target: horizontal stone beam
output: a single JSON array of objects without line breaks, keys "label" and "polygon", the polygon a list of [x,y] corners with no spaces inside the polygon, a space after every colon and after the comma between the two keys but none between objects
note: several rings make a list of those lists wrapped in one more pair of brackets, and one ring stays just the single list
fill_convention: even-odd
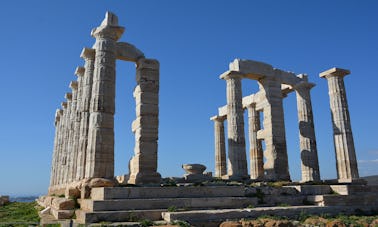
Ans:
[{"label": "horizontal stone beam", "polygon": [[126,61],[137,62],[140,58],[144,58],[144,53],[137,48],[133,45],[125,42],[118,42],[116,48],[117,59]]}]

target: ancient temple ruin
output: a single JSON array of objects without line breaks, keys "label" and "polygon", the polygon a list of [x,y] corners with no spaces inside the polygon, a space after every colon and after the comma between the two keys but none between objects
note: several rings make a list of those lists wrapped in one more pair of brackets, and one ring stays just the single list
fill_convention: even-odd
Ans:
[{"label": "ancient temple ruin", "polygon": [[[275,68],[268,64],[256,61],[235,59],[229,66],[229,70],[222,74],[220,78],[226,80],[227,92],[227,105],[220,107],[216,116],[210,118],[214,121],[215,133],[215,176],[226,179],[251,179],[261,181],[290,181],[284,119],[283,100],[290,92],[296,91],[298,117],[302,182],[316,182],[320,181],[319,167],[310,91],[315,85],[308,81],[308,76],[304,74],[296,74]],[[353,139],[343,78],[349,71],[343,69],[333,68],[319,74],[328,80],[330,101],[332,116],[338,180],[342,182],[351,182],[359,178]],[[260,89],[257,93],[242,97],[242,79],[249,79],[256,80]],[[249,153],[250,171],[247,170],[246,145],[244,131],[244,109],[248,111],[248,136],[250,147]],[[224,120],[227,120],[228,161],[226,163],[226,155],[224,125]],[[260,122],[260,112],[264,115],[263,122]],[[266,148],[263,152],[262,141],[264,141]],[[266,162],[263,162],[265,156]]]},{"label": "ancient temple ruin", "polygon": [[[235,59],[220,77],[226,81],[227,104],[218,109],[218,114],[213,117],[215,133],[215,176],[203,173],[207,166],[199,164],[187,164],[181,165],[187,173],[183,178],[162,178],[157,171],[159,111],[159,61],[152,59],[147,59],[141,51],[131,44],[118,41],[124,31],[115,15],[108,12],[100,26],[92,30],[91,34],[96,40],[92,48],[85,47],[79,56],[85,60],[84,66],[77,67],[75,73],[78,79],[69,84],[72,92],[65,94],[65,100],[55,114],[55,135],[49,194],[39,198],[38,203],[45,208],[40,214],[53,215],[55,219],[75,219],[76,223],[118,222],[148,220],[163,220],[167,223],[177,220],[184,220],[196,226],[206,226],[230,219],[253,218],[263,215],[283,215],[287,217],[295,217],[303,212],[307,214],[325,214],[354,213],[356,209],[367,211],[378,208],[377,187],[369,186],[359,178],[343,77],[351,72],[343,69],[333,68],[319,75],[328,81],[338,179],[334,181],[321,181],[320,176],[310,91],[315,85],[309,81],[306,74],[296,74],[275,68],[268,64],[249,60]],[[136,85],[133,94],[136,105],[136,118],[132,124],[132,130],[135,135],[134,155],[130,161],[126,183],[114,177],[114,129],[116,65],[117,59],[136,63]],[[300,143],[299,148],[302,165],[302,182],[290,182],[283,110],[283,100],[287,94],[296,91]],[[244,79],[256,80],[260,91],[243,97],[241,86]],[[244,110],[248,111],[249,171],[247,165],[246,137],[244,133]],[[268,185],[273,181],[285,182],[284,186],[276,187]],[[227,121],[227,142],[225,135],[225,121]],[[288,204],[284,209],[276,206],[280,204]]]},{"label": "ancient temple ruin", "polygon": [[135,135],[135,141],[134,156],[129,163],[130,167],[129,184],[159,184],[161,176],[157,171],[157,153],[159,101],[159,61],[152,59],[147,59],[141,51],[131,44],[118,41],[125,29],[118,25],[118,19],[114,14],[108,13],[99,27],[92,30],[91,35],[97,40],[92,48],[83,48],[80,56],[85,62],[84,66],[80,66],[76,68],[77,81],[72,81],[69,85],[73,92],[65,95],[66,101],[62,103],[62,109],[56,110],[55,123],[56,130],[49,193],[64,191],[68,184],[85,179],[97,178],[114,179],[114,131],[116,60],[135,62],[136,66],[136,77],[137,85],[134,90],[133,94],[136,104],[136,118],[132,124],[132,129]]}]

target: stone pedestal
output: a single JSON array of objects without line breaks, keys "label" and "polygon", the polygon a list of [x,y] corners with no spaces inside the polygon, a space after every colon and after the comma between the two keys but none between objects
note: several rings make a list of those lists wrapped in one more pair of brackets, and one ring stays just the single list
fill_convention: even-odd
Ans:
[{"label": "stone pedestal", "polygon": [[149,59],[140,59],[137,63],[136,76],[137,84],[133,95],[136,101],[136,120],[133,121],[132,126],[132,130],[135,135],[135,142],[134,155],[129,164],[130,170],[130,177],[127,183],[134,184],[159,184],[161,179],[160,175],[157,171],[158,140],[159,108],[158,104],[159,102],[158,96],[159,92],[159,63],[157,60]]},{"label": "stone pedestal", "polygon": [[250,155],[250,178],[254,180],[263,180],[264,176],[263,157],[263,152],[261,140],[260,141],[257,137],[257,133],[260,129],[260,115],[258,111],[256,111],[256,104],[252,104],[247,107],[248,111],[248,121],[249,127],[248,131],[249,133]]},{"label": "stone pedestal", "polygon": [[283,105],[282,100],[283,98],[281,90],[281,80],[274,78],[267,78],[259,80],[260,89],[264,97],[264,99],[262,104],[263,108],[264,119],[263,123],[264,127],[263,131],[266,148],[264,155],[266,159],[264,165],[265,177],[267,180],[282,181],[290,181],[287,152],[285,131],[284,116]]},{"label": "stone pedestal", "polygon": [[[312,107],[311,103],[310,90],[315,84],[306,82],[302,82],[295,87],[296,94],[297,100],[298,116],[299,126],[299,134],[300,148],[301,160],[302,178],[302,182],[320,181],[320,177],[318,159],[314,126],[313,117]],[[299,77],[307,81],[307,75],[299,75]]]},{"label": "stone pedestal", "polygon": [[320,77],[327,79],[329,91],[331,113],[332,119],[335,151],[336,155],[337,174],[339,182],[351,182],[355,179],[359,178],[356,156],[352,131],[345,88],[343,77],[351,73],[349,70],[333,68],[320,73]]},{"label": "stone pedestal", "polygon": [[221,178],[223,176],[227,174],[226,155],[225,142],[224,121],[227,117],[223,117],[215,116],[210,119],[214,121],[214,125],[215,145],[215,177]]},{"label": "stone pedestal", "polygon": [[226,80],[227,86],[227,112],[228,146],[228,178],[230,179],[239,180],[248,178],[248,174],[246,156],[245,138],[244,131],[244,122],[242,100],[242,90],[241,86],[242,74],[233,71],[229,71],[228,73],[222,75],[220,78]]},{"label": "stone pedestal", "polygon": [[96,38],[95,48],[96,52],[95,57],[93,81],[90,108],[90,118],[88,134],[88,144],[86,158],[86,177],[110,178],[114,178],[114,124],[115,102],[115,76],[116,48],[116,41],[120,38],[124,31],[123,27],[118,26],[118,18],[111,13],[107,12],[106,16],[100,26],[92,30],[92,36]]},{"label": "stone pedestal", "polygon": [[80,56],[85,60],[85,67],[84,74],[82,78],[82,91],[79,109],[81,116],[80,127],[78,148],[77,167],[76,176],[76,180],[80,180],[85,177],[86,157],[87,151],[86,153],[88,137],[89,119],[90,114],[89,110],[91,95],[93,76],[94,67],[95,51],[94,49],[87,48],[83,48],[82,52]]}]

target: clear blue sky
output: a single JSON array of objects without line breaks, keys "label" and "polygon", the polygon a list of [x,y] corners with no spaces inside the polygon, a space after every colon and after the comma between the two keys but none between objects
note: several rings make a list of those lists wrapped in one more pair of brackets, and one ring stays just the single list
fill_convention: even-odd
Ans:
[{"label": "clear blue sky", "polygon": [[[64,99],[64,94],[70,91],[68,85],[71,80],[75,80],[74,69],[84,63],[79,57],[82,47],[91,47],[95,40],[90,35],[90,30],[100,24],[107,9],[119,16],[119,23],[127,29],[120,40],[132,43],[144,52],[147,57],[159,59],[161,66],[159,161],[159,172],[164,176],[179,176],[184,173],[180,165],[184,163],[204,163],[211,172],[214,168],[214,146],[213,123],[208,119],[217,113],[217,108],[226,103],[225,82],[219,79],[219,75],[228,69],[229,62],[236,58],[253,59],[271,64],[275,67],[298,73],[308,73],[311,81],[318,85],[311,91],[321,173],[323,179],[334,178],[336,173],[327,85],[326,81],[318,77],[319,73],[334,66],[352,70],[352,74],[345,78],[360,175],[378,174],[378,88],[377,66],[378,62],[378,1],[236,1],[91,1],[87,0],[75,1],[23,1],[14,0],[2,2],[0,10],[1,33],[0,38],[0,194],[22,195],[46,193],[49,181],[54,134],[54,113]],[[132,93],[135,82],[135,67],[133,63],[117,61],[117,88],[115,126],[116,140],[115,149],[116,167],[115,174],[119,175],[127,172],[128,161],[133,154],[134,138],[131,132],[131,123],[135,116],[135,105]],[[295,180],[300,179],[300,158],[298,140],[298,129],[295,94],[291,94],[285,100],[285,120],[291,177]],[[256,92],[255,81],[243,81],[243,96]]]}]

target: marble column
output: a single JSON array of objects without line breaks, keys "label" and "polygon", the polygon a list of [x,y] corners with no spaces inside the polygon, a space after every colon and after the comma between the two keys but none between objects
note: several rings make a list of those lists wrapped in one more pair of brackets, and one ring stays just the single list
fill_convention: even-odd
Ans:
[{"label": "marble column", "polygon": [[64,184],[66,183],[67,175],[67,162],[68,148],[68,144],[70,129],[70,121],[71,111],[72,93],[67,93],[65,94],[66,104],[66,109],[64,119],[64,130],[62,138],[62,151],[60,177],[60,184]]},{"label": "marble column", "polygon": [[310,89],[316,85],[312,83],[308,83],[307,75],[302,74],[297,76],[302,78],[304,82],[298,83],[294,88],[296,92],[298,114],[299,128],[300,153],[301,157],[302,182],[312,182],[320,181],[320,176],[318,158],[314,125],[312,108],[310,92]]},{"label": "marble column", "polygon": [[359,178],[356,156],[352,131],[345,87],[343,78],[351,72],[348,70],[337,68],[333,68],[320,73],[320,77],[327,79],[329,91],[331,113],[333,128],[334,144],[336,156],[337,175],[340,182],[349,182]]},{"label": "marble column", "polygon": [[260,91],[262,92],[263,100],[262,104],[264,117],[263,126],[263,131],[266,148],[264,154],[266,161],[264,164],[265,180],[282,181],[290,181],[290,179],[286,141],[283,105],[283,98],[281,88],[281,81],[275,78],[271,78],[267,77],[267,78],[259,80]]},{"label": "marble column", "polygon": [[55,129],[54,145],[53,150],[53,156],[51,164],[50,183],[50,187],[55,185],[55,173],[57,164],[56,162],[58,154],[58,147],[59,133],[60,133],[59,129],[61,117],[61,110],[59,109],[57,109],[55,113],[55,123],[54,121]]},{"label": "marble column", "polygon": [[215,177],[221,178],[223,176],[227,174],[226,156],[225,139],[224,120],[225,122],[226,117],[215,116],[210,119],[215,122],[214,123],[214,127],[215,145]]},{"label": "marble column", "polygon": [[92,30],[92,36],[96,38],[95,47],[95,55],[94,72],[90,108],[90,118],[88,134],[88,142],[86,158],[86,171],[85,175],[89,177],[110,178],[114,178],[114,120],[115,106],[116,56],[116,41],[120,38],[124,31],[123,27],[118,26],[118,18],[113,14],[107,11],[105,18],[99,27]]},{"label": "marble column", "polygon": [[70,183],[73,181],[74,161],[74,142],[75,128],[76,112],[77,102],[78,82],[76,81],[71,81],[70,85],[68,86],[71,88],[72,92],[72,97],[70,113],[69,127],[69,131],[67,149],[67,170],[65,183]]},{"label": "marble column", "polygon": [[128,183],[133,184],[159,184],[161,180],[161,175],[157,172],[158,160],[158,141],[159,111],[159,61],[152,59],[139,59],[137,63],[136,75],[137,85],[133,93],[136,103],[136,120],[133,121],[132,126],[132,130],[135,135],[135,142],[134,155],[129,164],[130,170],[130,175]]},{"label": "marble column", "polygon": [[245,138],[244,131],[244,112],[242,104],[242,88],[241,81],[243,75],[237,72],[230,71],[221,75],[221,79],[226,80],[227,92],[227,118],[228,140],[228,176],[230,179],[239,180],[243,179],[248,178],[248,174],[246,156]]},{"label": "marble column", "polygon": [[62,164],[63,150],[64,142],[65,130],[65,126],[67,111],[67,102],[63,102],[61,103],[62,111],[59,128],[60,134],[59,132],[58,139],[58,148],[56,164],[55,179],[55,185],[57,185],[61,184]]},{"label": "marble column", "polygon": [[81,126],[81,105],[82,101],[83,85],[83,76],[85,71],[85,67],[77,67],[75,71],[75,75],[78,77],[77,80],[77,87],[76,104],[76,108],[75,108],[73,128],[74,128],[73,132],[73,136],[72,157],[72,172],[70,177],[71,181],[75,181],[76,180],[77,170],[77,163],[79,148],[80,124]]},{"label": "marble column", "polygon": [[260,126],[260,115],[258,111],[256,109],[256,105],[257,104],[253,103],[251,105],[247,106],[248,114],[248,123],[249,127],[248,131],[249,135],[250,152],[250,178],[254,180],[263,180],[264,176],[263,157],[263,150],[261,141],[257,137],[257,132],[261,129]]},{"label": "marble column", "polygon": [[90,48],[83,48],[80,57],[85,60],[85,67],[84,74],[82,78],[82,85],[81,102],[79,111],[81,114],[80,128],[78,149],[77,166],[76,176],[76,180],[80,180],[85,177],[86,155],[87,143],[88,139],[89,117],[90,115],[89,110],[91,95],[93,76],[94,68],[95,50]]}]

